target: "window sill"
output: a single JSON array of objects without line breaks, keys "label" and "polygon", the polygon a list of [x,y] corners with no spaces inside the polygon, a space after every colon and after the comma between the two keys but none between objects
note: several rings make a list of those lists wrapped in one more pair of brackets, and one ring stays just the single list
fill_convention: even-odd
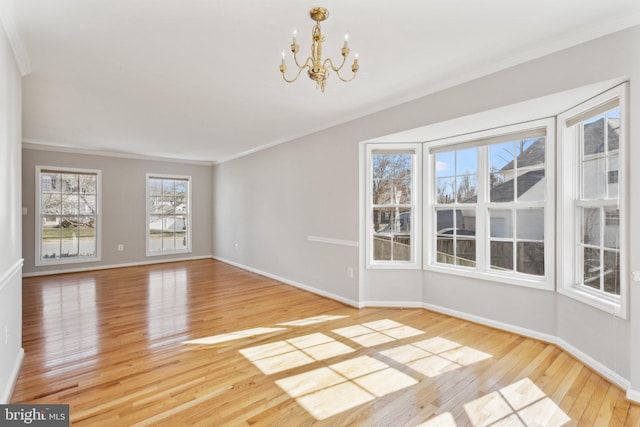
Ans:
[{"label": "window sill", "polygon": [[623,319],[627,319],[627,313],[623,306],[620,302],[615,302],[587,291],[583,290],[578,287],[559,287],[557,292],[567,297],[598,309]]},{"label": "window sill", "polygon": [[146,255],[148,257],[161,256],[170,255],[185,254],[192,253],[192,249],[188,249],[184,250],[177,250],[169,251],[151,252],[147,252]]},{"label": "window sill", "polygon": [[421,266],[416,263],[412,262],[395,262],[391,261],[389,262],[371,262],[367,265],[367,269],[376,270],[381,270],[385,269],[392,270],[422,270]]},{"label": "window sill", "polygon": [[538,280],[521,275],[511,275],[509,276],[493,272],[481,271],[471,268],[466,269],[443,266],[444,265],[427,264],[423,270],[429,271],[465,277],[479,280],[502,283],[512,285],[526,287],[548,291],[554,291],[554,285],[544,278]]},{"label": "window sill", "polygon": [[84,257],[54,258],[42,260],[38,257],[35,263],[35,267],[39,267],[53,265],[76,264],[95,262],[101,261],[101,257],[95,256],[97,257]]}]

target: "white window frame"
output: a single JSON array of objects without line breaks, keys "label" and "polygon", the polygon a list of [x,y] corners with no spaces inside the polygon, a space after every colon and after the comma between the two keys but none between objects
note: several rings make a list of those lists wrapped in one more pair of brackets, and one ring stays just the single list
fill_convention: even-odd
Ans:
[{"label": "white window frame", "polygon": [[[62,264],[71,264],[93,262],[101,261],[101,229],[102,223],[101,204],[101,170],[84,169],[64,167],[36,165],[36,190],[35,194],[36,198],[35,203],[36,210],[35,221],[36,223],[35,266],[42,266]],[[44,170],[58,173],[75,174],[96,174],[96,216],[95,239],[95,255],[91,257],[62,257],[43,260],[41,247],[42,241],[42,181],[41,174]]]},{"label": "white window frame", "polygon": [[[184,175],[174,175],[162,173],[147,173],[145,181],[145,195],[146,215],[145,219],[146,225],[145,243],[146,247],[146,256],[160,256],[190,253],[192,252],[192,216],[193,206],[191,186],[192,186],[192,177]],[[150,216],[152,215],[150,211],[150,201],[149,182],[151,178],[160,179],[172,179],[187,180],[187,201],[188,205],[187,210],[187,228],[186,232],[187,240],[187,247],[184,249],[179,249],[159,251],[150,251]]]},{"label": "white window frame", "polygon": [[[418,270],[422,268],[422,245],[420,241],[422,236],[422,143],[368,143],[366,147],[366,245],[366,269],[397,269]],[[411,227],[411,258],[408,262],[395,260],[389,261],[373,260],[373,210],[372,197],[373,193],[372,176],[372,155],[374,151],[413,151],[412,190],[412,200],[411,207],[413,213]]]},{"label": "white window frame", "polygon": [[[627,98],[628,84],[623,83],[563,113],[558,116],[558,205],[558,223],[559,227],[558,244],[558,293],[625,319],[628,315],[628,296],[629,276],[627,270],[628,247],[626,238],[628,230],[627,207],[628,196],[627,179],[627,164],[628,140],[627,133],[629,122]],[[619,242],[620,254],[620,296],[615,296],[606,294],[578,283],[579,270],[584,262],[577,257],[577,240],[580,232],[578,228],[581,223],[578,217],[575,201],[579,194],[580,174],[579,156],[581,152],[576,146],[579,141],[576,129],[566,127],[567,122],[574,118],[617,98],[619,104],[621,122],[619,140],[619,150],[618,195],[620,214]]]},{"label": "white window frame", "polygon": [[[425,212],[428,212],[425,223],[423,240],[425,246],[423,266],[426,270],[540,289],[553,291],[555,275],[555,209],[554,205],[555,121],[552,117],[518,124],[504,126],[488,130],[427,142],[424,151],[424,164]],[[490,239],[489,234],[489,207],[496,206],[489,201],[488,176],[489,170],[487,148],[492,138],[499,138],[503,135],[523,133],[538,128],[546,128],[545,152],[546,200],[538,203],[545,208],[544,218],[545,272],[544,276],[536,276],[514,272],[501,272],[489,268]],[[442,151],[442,147],[449,147],[453,150],[475,147],[479,147],[478,158],[478,193],[476,207],[476,267],[469,267],[450,265],[436,262],[436,232],[437,228],[435,210],[435,155],[432,151]],[[504,203],[504,208],[511,208],[518,203]]]}]

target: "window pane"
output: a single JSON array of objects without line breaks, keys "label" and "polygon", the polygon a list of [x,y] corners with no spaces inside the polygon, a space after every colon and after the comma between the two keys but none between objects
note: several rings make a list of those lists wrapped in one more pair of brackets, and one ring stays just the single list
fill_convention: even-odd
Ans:
[{"label": "window pane", "polygon": [[411,261],[411,248],[410,235],[399,235],[393,237],[393,260],[400,261]]},{"label": "window pane", "polygon": [[438,178],[436,181],[436,203],[447,204],[454,203],[455,199],[455,188],[456,178]]},{"label": "window pane", "polygon": [[43,237],[41,244],[41,258],[44,260],[50,259],[54,259],[58,257],[60,253],[60,237],[52,238]]},{"label": "window pane", "polygon": [[164,232],[163,233],[162,242],[162,246],[163,250],[175,250],[175,236],[173,232],[170,232],[166,231]]},{"label": "window pane", "polygon": [[537,208],[533,209],[516,209],[517,224],[516,225],[517,239],[538,240],[544,240],[544,208]]},{"label": "window pane", "polygon": [[63,229],[63,231],[61,242],[61,252],[60,256],[63,258],[73,257],[77,257],[78,255],[79,239],[77,235],[71,228]]},{"label": "window pane", "polygon": [[77,174],[61,174],[62,184],[62,192],[67,194],[72,193],[77,193],[79,190],[79,178]]},{"label": "window pane", "polygon": [[[79,240],[79,256],[84,257],[92,257],[96,256],[96,241],[95,234],[91,235],[83,235],[82,231]],[[90,228],[87,232],[92,231],[96,231]]]},{"label": "window pane", "polygon": [[382,235],[373,235],[373,260],[391,261],[391,237]]},{"label": "window pane", "polygon": [[478,162],[478,150],[479,149],[475,148],[468,149],[456,151],[456,175],[468,175],[477,174]]},{"label": "window pane", "polygon": [[163,179],[162,182],[162,194],[166,196],[173,197],[174,197],[175,193],[175,181],[171,179]]},{"label": "window pane", "polygon": [[186,197],[187,191],[187,182],[183,180],[176,180],[175,185],[175,194],[177,198],[184,197]]},{"label": "window pane", "polygon": [[456,264],[458,265],[470,267],[475,267],[476,253],[476,243],[475,239],[466,238],[462,238],[458,237],[456,240]]},{"label": "window pane", "polygon": [[437,234],[453,235],[455,230],[464,224],[464,218],[461,210],[445,209],[447,210],[437,210]]},{"label": "window pane", "polygon": [[489,146],[489,164],[490,172],[496,172],[500,171],[513,170],[515,165],[515,155],[514,150],[515,146],[514,142],[505,142],[507,143],[494,144]]},{"label": "window pane", "polygon": [[56,192],[60,193],[60,175],[55,173],[49,173],[43,172],[45,173],[41,173],[41,190],[43,193]]},{"label": "window pane", "polygon": [[79,197],[76,195],[68,194],[62,194],[62,214],[79,214]]},{"label": "window pane", "polygon": [[583,281],[584,285],[600,290],[600,275],[601,271],[600,264],[600,250],[586,247],[583,250]]},{"label": "window pane", "polygon": [[619,149],[619,143],[620,121],[620,107],[614,109],[607,112],[608,124],[608,151],[614,151]]},{"label": "window pane", "polygon": [[392,204],[392,192],[391,181],[388,179],[374,179],[373,183],[372,204],[377,205]]},{"label": "window pane", "polygon": [[513,242],[506,242],[490,241],[490,268],[493,269],[507,271],[513,271]]},{"label": "window pane", "polygon": [[608,157],[608,174],[607,178],[608,188],[608,196],[611,198],[618,198],[619,170],[619,155],[612,155]]},{"label": "window pane", "polygon": [[457,201],[460,203],[477,203],[477,175],[464,175],[462,176],[458,176],[456,185]]},{"label": "window pane", "polygon": [[80,193],[89,195],[93,195],[97,194],[97,189],[96,187],[97,183],[97,179],[95,175],[89,175],[84,174],[80,175],[79,174]]},{"label": "window pane", "polygon": [[450,264],[455,264],[454,251],[454,241],[452,237],[442,237],[438,236],[437,241],[437,262],[441,263]]},{"label": "window pane", "polygon": [[604,253],[603,279],[604,289],[605,292],[616,295],[620,295],[620,260],[618,251],[609,251],[605,250]]},{"label": "window pane", "polygon": [[176,249],[185,249],[188,247],[187,242],[187,237],[186,232],[182,231],[184,232],[179,232],[175,233],[176,241]]},{"label": "window pane", "polygon": [[436,177],[451,177],[455,175],[455,152],[452,151],[450,152],[437,153],[435,157],[435,167]]},{"label": "window pane", "polygon": [[523,202],[542,201],[546,199],[546,185],[545,170],[533,170],[520,175],[517,178],[517,193],[518,201]]},{"label": "window pane", "polygon": [[150,178],[148,181],[148,191],[150,196],[161,196],[162,194],[162,179]]},{"label": "window pane", "polygon": [[149,218],[149,251],[162,251],[162,239],[163,221],[161,216],[150,215]]},{"label": "window pane", "polygon": [[77,219],[78,223],[77,231],[78,230],[80,236],[90,236],[95,237],[95,225],[96,221],[94,217],[80,217]]},{"label": "window pane", "polygon": [[498,210],[492,209],[489,211],[490,217],[490,237],[507,238],[513,238],[513,233],[512,212],[509,210]]},{"label": "window pane", "polygon": [[619,249],[620,223],[620,216],[619,209],[615,207],[605,207],[604,210],[605,219],[604,232],[604,246],[610,248]]},{"label": "window pane", "polygon": [[544,264],[544,243],[538,242],[517,242],[517,252],[516,256],[517,262],[517,271],[521,273],[529,274],[533,275],[544,276],[545,267]]},{"label": "window pane", "polygon": [[545,137],[533,138],[519,141],[516,143],[517,157],[517,167],[520,168],[536,166],[544,167],[545,161]]},{"label": "window pane", "polygon": [[600,246],[601,224],[600,208],[582,208],[582,215],[581,225],[582,229],[582,243],[589,245]]},{"label": "window pane", "polygon": [[604,152],[604,115],[601,114],[592,118],[584,122],[583,131],[584,129],[584,155],[589,155]]},{"label": "window pane", "polygon": [[61,198],[60,194],[52,193],[54,194],[42,194],[42,214],[62,214],[62,205]]},{"label": "window pane", "polygon": [[79,199],[79,214],[85,215],[89,214],[93,214],[97,213],[96,195],[82,195]]},{"label": "window pane", "polygon": [[490,202],[509,202],[514,201],[515,188],[514,173],[510,172],[492,173],[490,176]]},{"label": "window pane", "polygon": [[412,199],[411,190],[411,179],[393,179],[393,204],[410,204]]},{"label": "window pane", "polygon": [[395,209],[391,208],[374,208],[373,213],[373,222],[374,232],[379,233],[391,233],[394,221],[394,215]]},{"label": "window pane", "polygon": [[605,184],[608,180],[605,161],[604,157],[583,162],[582,194],[584,199],[601,199],[606,196],[605,191],[606,191]]}]

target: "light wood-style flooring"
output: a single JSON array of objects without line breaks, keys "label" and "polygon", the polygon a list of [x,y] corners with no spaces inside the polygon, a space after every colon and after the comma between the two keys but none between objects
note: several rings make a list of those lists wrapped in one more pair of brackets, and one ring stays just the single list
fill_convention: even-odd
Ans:
[{"label": "light wood-style flooring", "polygon": [[23,279],[23,344],[26,355],[11,403],[69,403],[73,426],[175,426],[186,425],[221,426],[262,425],[289,426],[321,425],[340,426],[478,426],[521,425],[640,426],[640,406],[630,404],[622,391],[556,346],[420,309],[370,308],[359,310],[210,259]]}]

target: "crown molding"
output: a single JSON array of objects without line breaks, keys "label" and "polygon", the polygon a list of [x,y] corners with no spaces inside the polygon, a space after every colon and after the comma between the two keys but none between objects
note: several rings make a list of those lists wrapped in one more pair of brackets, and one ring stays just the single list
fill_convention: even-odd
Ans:
[{"label": "crown molding", "polygon": [[13,7],[12,0],[0,0],[0,20],[13,51],[15,59],[21,74],[23,77],[31,73],[31,67],[29,57],[26,49],[23,43],[18,30],[17,21]]},{"label": "crown molding", "polygon": [[176,163],[196,165],[207,166],[212,166],[214,162],[206,161],[202,161],[174,158],[127,153],[111,151],[96,150],[80,148],[67,147],[56,145],[52,145],[40,142],[23,139],[22,148],[24,149],[67,153],[98,156],[124,158],[142,160],[156,161]]}]

